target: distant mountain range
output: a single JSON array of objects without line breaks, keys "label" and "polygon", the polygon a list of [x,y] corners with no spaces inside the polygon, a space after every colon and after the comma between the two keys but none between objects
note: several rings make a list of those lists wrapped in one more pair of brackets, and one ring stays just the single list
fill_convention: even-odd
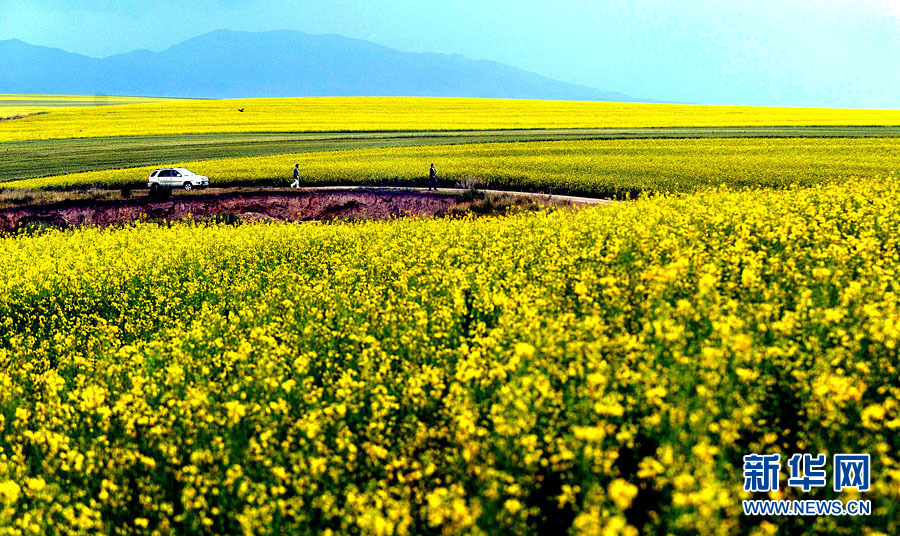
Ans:
[{"label": "distant mountain range", "polygon": [[470,59],[457,55],[403,52],[365,41],[333,35],[313,35],[292,31],[277,31],[254,33],[219,30],[186,41],[161,52],[141,50],[99,59],[13,40],[0,41],[0,93],[70,94],[212,98],[282,97],[295,96],[427,96],[619,101],[640,101],[622,94],[566,83],[496,62]]}]

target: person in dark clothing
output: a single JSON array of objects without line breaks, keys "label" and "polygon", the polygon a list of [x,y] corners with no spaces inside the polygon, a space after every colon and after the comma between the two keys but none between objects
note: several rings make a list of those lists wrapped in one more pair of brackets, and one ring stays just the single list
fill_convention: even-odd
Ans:
[{"label": "person in dark clothing", "polygon": [[295,167],[293,171],[294,182],[291,185],[292,188],[299,188],[300,182],[299,164],[295,164]]},{"label": "person in dark clothing", "polygon": [[429,182],[429,190],[437,190],[437,176],[435,167],[432,162],[430,169]]}]

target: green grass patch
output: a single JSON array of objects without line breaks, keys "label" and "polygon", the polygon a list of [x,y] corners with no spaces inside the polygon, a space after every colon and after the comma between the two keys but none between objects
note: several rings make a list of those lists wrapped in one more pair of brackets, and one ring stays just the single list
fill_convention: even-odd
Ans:
[{"label": "green grass patch", "polygon": [[900,127],[716,127],[712,128],[644,128],[448,131],[393,131],[375,132],[202,134],[184,135],[35,140],[0,143],[0,182],[89,171],[132,167],[173,165],[179,162],[308,152],[408,146],[448,145],[468,143],[608,139],[720,138],[871,137],[900,136]]}]

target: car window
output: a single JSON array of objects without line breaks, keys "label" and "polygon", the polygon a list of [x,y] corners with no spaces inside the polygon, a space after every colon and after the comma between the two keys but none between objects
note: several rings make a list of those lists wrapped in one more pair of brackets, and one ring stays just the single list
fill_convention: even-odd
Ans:
[{"label": "car window", "polygon": [[150,176],[151,178],[156,177],[159,172],[158,170],[154,170],[151,174]]}]

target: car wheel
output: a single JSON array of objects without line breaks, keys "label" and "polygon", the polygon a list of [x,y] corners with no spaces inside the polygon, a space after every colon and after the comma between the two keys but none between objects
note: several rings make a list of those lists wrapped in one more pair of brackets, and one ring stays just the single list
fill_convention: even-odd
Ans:
[{"label": "car wheel", "polygon": [[184,190],[188,191],[192,189],[192,184],[189,182],[185,182],[183,186]]},{"label": "car wheel", "polygon": [[150,191],[154,193],[158,192],[159,188],[159,184],[157,183],[151,183],[150,187]]}]

